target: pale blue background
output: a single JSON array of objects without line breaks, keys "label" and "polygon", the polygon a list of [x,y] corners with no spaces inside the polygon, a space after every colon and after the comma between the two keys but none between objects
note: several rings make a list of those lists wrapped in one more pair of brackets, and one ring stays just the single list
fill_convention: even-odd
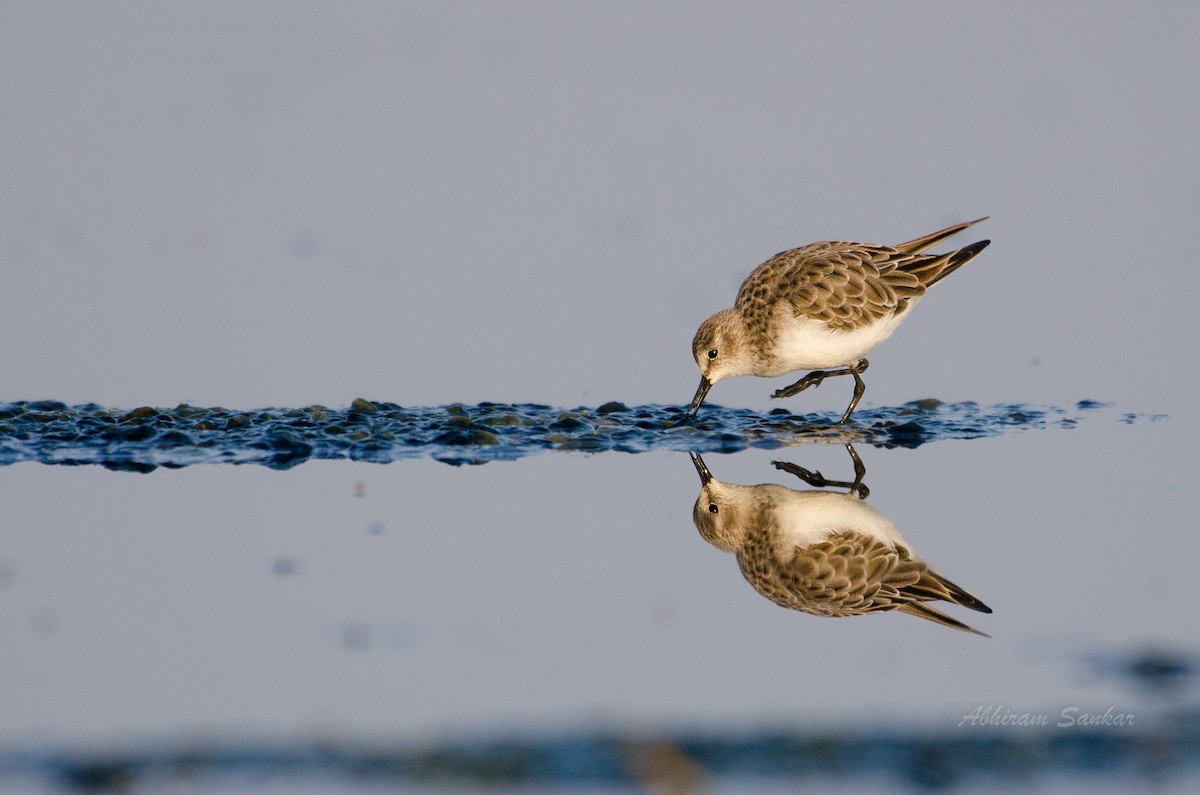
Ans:
[{"label": "pale blue background", "polygon": [[[526,400],[558,404],[686,401],[695,387],[688,342],[700,320],[730,302],[745,273],[777,250],[828,237],[894,243],[959,220],[992,215],[976,232],[996,241],[984,257],[946,283],[874,360],[869,401],[884,405],[928,394],[950,399],[1123,399],[1146,392],[1127,372],[1154,378],[1164,392],[1196,385],[1174,371],[1195,317],[1191,300],[1200,243],[1200,162],[1196,156],[1200,11],[1191,3],[619,4],[149,3],[7,3],[0,12],[3,186],[0,190],[0,310],[12,340],[0,350],[6,397],[106,404],[344,404],[357,395],[409,404]],[[767,406],[772,385],[748,379],[720,386],[714,401]],[[843,398],[828,391],[806,402],[834,408]]]},{"label": "pale blue background", "polygon": [[[212,466],[141,476],[22,463],[0,470],[0,742],[10,747],[66,742],[120,747],[162,737],[425,738],[475,731],[587,726],[917,725],[947,730],[980,703],[1055,714],[1065,706],[1152,708],[1142,695],[1089,673],[1078,656],[1161,646],[1194,651],[1195,517],[1196,272],[1200,264],[1200,7],[1193,3],[603,3],[7,3],[0,8],[0,397],[112,405],[344,405],[357,396],[417,405],[488,400],[564,404],[687,402],[697,379],[688,344],[700,320],[730,302],[746,272],[776,251],[824,237],[895,243],[966,218],[993,216],[962,239],[992,238],[988,252],[941,285],[872,360],[865,405],[892,405],[916,398],[1069,404],[1086,397],[1117,403],[1079,428],[896,451],[865,450],[873,501],[938,568],[997,608],[993,616],[960,616],[996,637],[989,642],[900,616],[828,622],[765,603],[690,526],[697,481],[684,455],[551,455],[476,468],[407,461],[388,466],[314,462],[288,472]],[[765,409],[782,380],[736,379],[713,389],[713,402]],[[746,484],[778,479],[763,452],[708,460],[718,478]],[[841,410],[850,386],[833,382],[788,404],[795,410]],[[838,448],[802,449],[786,456],[835,476],[846,464]],[[1167,423],[1119,424],[1121,411],[1171,414]],[[296,566],[291,577],[271,573],[278,558]]]}]

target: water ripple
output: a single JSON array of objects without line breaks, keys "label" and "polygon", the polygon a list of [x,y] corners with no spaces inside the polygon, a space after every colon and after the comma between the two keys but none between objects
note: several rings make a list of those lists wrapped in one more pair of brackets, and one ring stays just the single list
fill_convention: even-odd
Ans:
[{"label": "water ripple", "polygon": [[[1017,430],[1073,427],[1085,415],[1109,405],[1086,399],[1069,408],[1023,404],[984,405],[921,400],[894,407],[860,410],[851,426],[836,425],[836,414],[794,414],[781,407],[766,413],[708,405],[695,422],[686,422],[682,407],[671,405],[628,406],[617,402],[565,410],[537,404],[482,403],[472,406],[408,407],[358,398],[347,407],[264,408],[249,411],[195,407],[116,409],[90,404],[71,406],[53,400],[0,404],[0,465],[28,461],[63,465],[96,464],[117,470],[148,472],[160,466],[176,468],[201,463],[258,464],[283,470],[312,459],[346,459],[384,463],[401,459],[428,457],[453,465],[515,459],[551,450],[640,453],[657,450],[730,453],[752,447],[769,449],[822,441],[909,448],[935,441],[995,436]],[[1124,414],[1123,421],[1158,418]]]}]

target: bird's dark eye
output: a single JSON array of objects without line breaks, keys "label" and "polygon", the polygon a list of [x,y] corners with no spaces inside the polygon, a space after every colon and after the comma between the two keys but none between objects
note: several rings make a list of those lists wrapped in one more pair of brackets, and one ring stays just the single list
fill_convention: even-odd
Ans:
[{"label": "bird's dark eye", "polygon": [[719,512],[719,508],[717,504],[711,502],[708,507],[709,512],[715,514]]},{"label": "bird's dark eye", "polygon": [[717,358],[718,354],[718,349],[712,349],[708,351],[708,358],[713,359]]}]

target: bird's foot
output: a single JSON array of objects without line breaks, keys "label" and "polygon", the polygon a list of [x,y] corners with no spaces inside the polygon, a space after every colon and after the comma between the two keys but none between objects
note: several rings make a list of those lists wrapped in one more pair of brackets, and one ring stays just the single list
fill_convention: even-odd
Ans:
[{"label": "bird's foot", "polygon": [[777,390],[773,393],[772,398],[781,398],[793,396],[807,389],[819,386],[829,374],[827,371],[813,371],[805,376],[795,383]]},{"label": "bird's foot", "polygon": [[794,475],[815,488],[847,488],[850,494],[860,499],[865,499],[871,492],[861,479],[866,472],[857,468],[860,464],[856,458],[856,479],[852,481],[840,481],[827,479],[818,471],[812,471],[790,462],[782,461],[772,461],[773,466],[777,469]]}]

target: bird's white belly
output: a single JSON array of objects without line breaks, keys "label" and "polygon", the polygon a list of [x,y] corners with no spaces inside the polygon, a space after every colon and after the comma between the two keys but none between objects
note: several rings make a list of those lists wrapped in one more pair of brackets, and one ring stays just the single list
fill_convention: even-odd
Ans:
[{"label": "bird's white belly", "polygon": [[852,331],[832,330],[825,323],[804,317],[789,317],[783,322],[775,341],[772,375],[779,375],[801,369],[811,370],[849,365],[859,360],[890,336],[908,312],[892,314],[871,325]]}]

